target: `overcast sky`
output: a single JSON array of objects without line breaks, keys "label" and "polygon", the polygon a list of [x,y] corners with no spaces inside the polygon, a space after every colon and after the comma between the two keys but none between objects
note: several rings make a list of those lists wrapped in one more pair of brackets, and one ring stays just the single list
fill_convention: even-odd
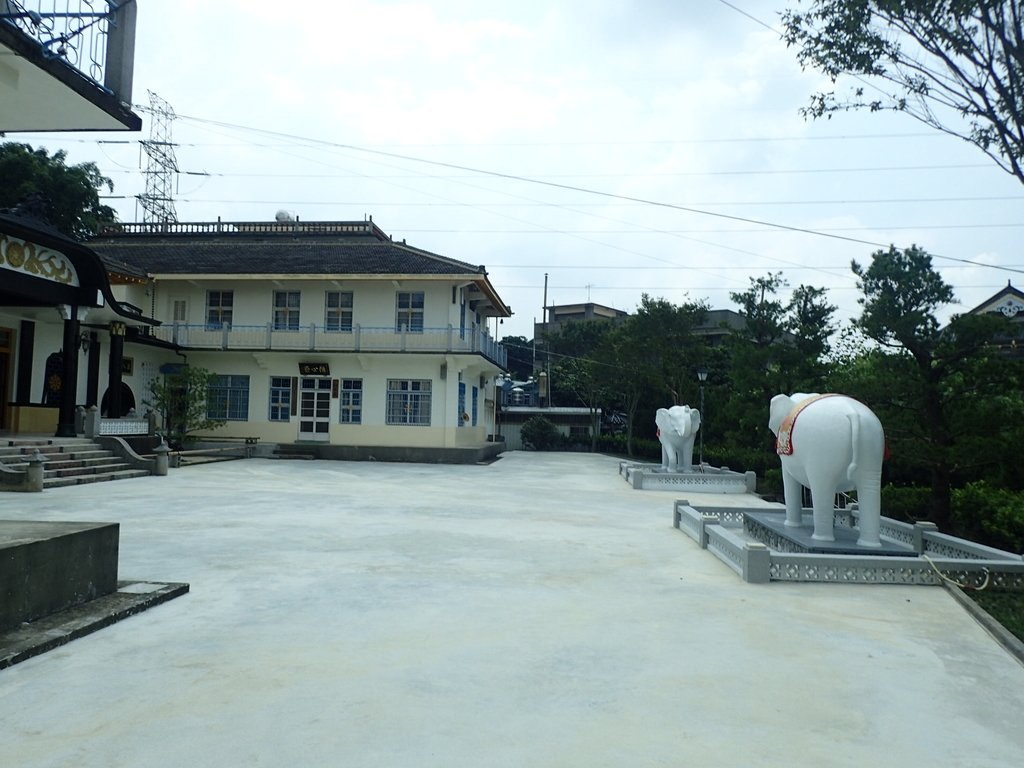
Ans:
[{"label": "overcast sky", "polygon": [[[170,103],[178,116],[171,126],[178,166],[176,210],[179,221],[270,221],[283,208],[306,220],[372,219],[387,233],[425,249],[485,267],[498,291],[515,313],[498,334],[532,336],[532,321],[541,320],[545,273],[549,305],[591,300],[632,312],[645,292],[675,302],[706,300],[713,308],[734,308],[728,292],[745,290],[750,278],[781,271],[791,285],[827,287],[842,324],[858,314],[858,294],[849,264],[890,243],[927,248],[962,304],[949,311],[970,309],[1011,281],[1024,286],[1024,270],[1018,244],[1024,223],[1024,188],[973,147],[900,115],[842,115],[826,121],[805,121],[798,111],[827,81],[800,68],[778,34],[718,0],[558,0],[394,2],[387,0],[314,0],[289,4],[259,0],[139,0],[134,102],[144,108],[151,90]],[[92,160],[116,183],[113,204],[124,221],[142,220],[134,196],[145,190],[139,141],[150,136],[150,114],[144,113],[142,134],[10,134],[7,139],[68,151],[70,163]],[[731,0],[733,6],[777,30],[786,0]],[[770,223],[822,234],[773,228]]]}]

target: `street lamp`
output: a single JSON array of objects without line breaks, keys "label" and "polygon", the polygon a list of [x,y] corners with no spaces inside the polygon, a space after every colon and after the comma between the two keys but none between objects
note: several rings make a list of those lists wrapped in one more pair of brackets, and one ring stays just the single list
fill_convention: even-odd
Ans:
[{"label": "street lamp", "polygon": [[708,376],[708,369],[702,365],[696,372],[699,382],[701,425],[699,432],[699,458],[700,466],[703,467],[704,459],[703,448],[704,424],[705,420],[704,409],[704,385]]}]

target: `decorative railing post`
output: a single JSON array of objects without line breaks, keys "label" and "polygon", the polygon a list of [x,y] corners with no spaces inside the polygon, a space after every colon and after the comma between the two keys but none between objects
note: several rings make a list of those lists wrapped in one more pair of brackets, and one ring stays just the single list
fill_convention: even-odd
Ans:
[{"label": "decorative railing post", "polygon": [[154,450],[155,458],[154,475],[161,476],[166,476],[168,472],[169,461],[168,456],[170,450],[161,434],[159,444]]},{"label": "decorative railing post", "polygon": [[308,347],[309,351],[314,351],[316,348],[316,327],[315,323],[310,323],[309,339],[309,343]]},{"label": "decorative railing post", "polygon": [[743,570],[742,578],[749,583],[768,583],[770,579],[771,552],[765,544],[758,542],[747,542],[744,547]]},{"label": "decorative railing post", "polygon": [[935,523],[923,521],[919,521],[914,523],[913,532],[913,546],[916,553],[920,554],[924,553],[926,546],[926,533],[938,533],[938,528]]},{"label": "decorative railing post", "polygon": [[27,490],[34,492],[42,492],[44,485],[44,466],[46,459],[37,448],[27,461]]},{"label": "decorative railing post", "polygon": [[453,326],[450,324],[448,324],[447,329],[446,348],[446,352],[453,352]]},{"label": "decorative railing post", "polygon": [[98,407],[94,405],[90,407],[87,411],[85,419],[84,432],[85,436],[89,438],[95,438],[99,433],[100,413]]},{"label": "decorative railing post", "polygon": [[359,352],[361,347],[361,325],[356,324],[354,328],[354,351]]},{"label": "decorative railing post", "polygon": [[221,348],[224,350],[228,349],[229,333],[229,323],[222,323],[221,330],[222,328],[222,333]]},{"label": "decorative railing post", "polygon": [[266,324],[265,339],[265,348],[269,350],[272,348],[272,338],[273,326],[271,321]]}]

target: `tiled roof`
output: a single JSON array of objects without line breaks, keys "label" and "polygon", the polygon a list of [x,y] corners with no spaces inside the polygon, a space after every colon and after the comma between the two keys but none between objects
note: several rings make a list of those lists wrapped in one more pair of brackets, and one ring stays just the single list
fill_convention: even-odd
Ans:
[{"label": "tiled roof", "polygon": [[385,275],[399,274],[448,275],[486,274],[484,267],[455,260],[406,245],[363,235],[336,235],[283,233],[267,235],[235,234],[230,235],[110,236],[91,241],[89,245],[113,271],[124,271],[129,264],[151,274],[305,274],[316,275],[349,274]]}]

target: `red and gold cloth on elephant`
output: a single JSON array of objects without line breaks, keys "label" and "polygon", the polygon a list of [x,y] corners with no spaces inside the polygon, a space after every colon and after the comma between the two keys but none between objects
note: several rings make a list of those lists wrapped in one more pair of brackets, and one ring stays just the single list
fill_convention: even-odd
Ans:
[{"label": "red and gold cloth on elephant", "polygon": [[794,408],[786,415],[780,425],[776,442],[776,452],[780,455],[793,455],[792,431],[797,418],[802,411],[811,404],[825,398],[839,396],[838,393],[825,393],[808,397],[796,404]]}]

